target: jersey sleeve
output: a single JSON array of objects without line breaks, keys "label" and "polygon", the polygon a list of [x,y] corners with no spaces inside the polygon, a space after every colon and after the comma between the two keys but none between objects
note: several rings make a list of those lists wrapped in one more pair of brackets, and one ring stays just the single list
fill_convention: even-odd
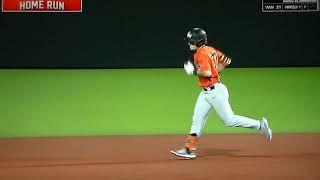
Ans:
[{"label": "jersey sleeve", "polygon": [[218,60],[219,63],[224,65],[227,66],[230,64],[231,64],[231,57],[230,57],[226,55],[222,52],[218,50],[216,50],[217,54]]},{"label": "jersey sleeve", "polygon": [[196,66],[198,70],[203,72],[204,71],[211,71],[210,65],[209,61],[210,61],[209,55],[203,51],[202,52],[198,54],[195,58],[196,58]]}]

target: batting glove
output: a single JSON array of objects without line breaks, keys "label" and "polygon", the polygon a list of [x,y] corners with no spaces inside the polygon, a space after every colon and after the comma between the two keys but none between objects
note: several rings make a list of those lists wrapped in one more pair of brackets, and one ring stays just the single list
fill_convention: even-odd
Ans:
[{"label": "batting glove", "polygon": [[193,64],[189,61],[188,61],[184,64],[184,68],[187,74],[190,75],[194,75],[195,73],[195,68]]}]

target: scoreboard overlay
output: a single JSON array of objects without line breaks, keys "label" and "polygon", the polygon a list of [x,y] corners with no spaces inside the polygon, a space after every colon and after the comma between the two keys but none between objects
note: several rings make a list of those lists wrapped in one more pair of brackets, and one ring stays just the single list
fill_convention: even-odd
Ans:
[{"label": "scoreboard overlay", "polygon": [[319,0],[262,0],[262,12],[314,12],[319,11]]}]

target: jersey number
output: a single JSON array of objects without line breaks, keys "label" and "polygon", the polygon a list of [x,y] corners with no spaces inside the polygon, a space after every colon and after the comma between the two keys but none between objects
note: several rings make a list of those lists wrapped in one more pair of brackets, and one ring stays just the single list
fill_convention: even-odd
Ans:
[{"label": "jersey number", "polygon": [[210,54],[211,60],[212,58],[213,64],[214,64],[216,69],[218,68],[218,64],[217,55],[215,51],[214,51]]}]

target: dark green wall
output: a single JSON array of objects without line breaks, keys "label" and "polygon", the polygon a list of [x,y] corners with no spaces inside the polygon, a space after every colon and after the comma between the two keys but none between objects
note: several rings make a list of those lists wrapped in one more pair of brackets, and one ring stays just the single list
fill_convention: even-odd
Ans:
[{"label": "dark green wall", "polygon": [[171,1],[150,1],[146,2],[138,1],[90,0],[83,2],[83,13],[1,13],[0,18],[1,26],[0,30],[1,36],[1,53],[0,68],[121,68],[178,67],[190,56],[184,41],[187,30],[193,27],[201,27],[207,30],[210,44],[214,45],[233,57],[232,67],[320,66],[319,54],[320,48],[319,42],[320,22],[320,13],[262,13],[260,1],[227,1],[223,0],[199,1],[187,1],[181,2]]}]

